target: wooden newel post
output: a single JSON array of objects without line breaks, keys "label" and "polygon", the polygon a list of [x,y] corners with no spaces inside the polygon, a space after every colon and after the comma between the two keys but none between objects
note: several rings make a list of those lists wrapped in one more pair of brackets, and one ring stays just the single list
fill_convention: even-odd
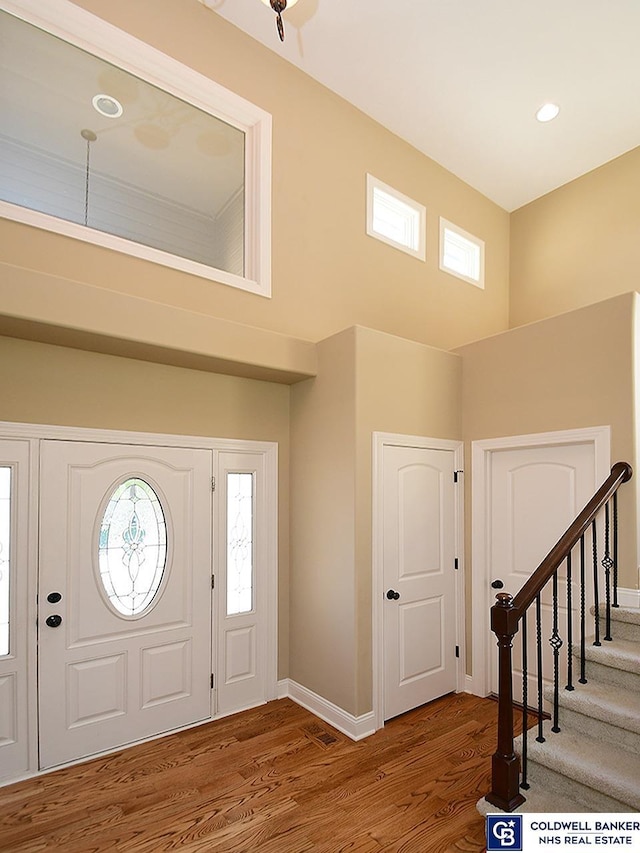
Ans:
[{"label": "wooden newel post", "polygon": [[486,796],[487,801],[504,811],[511,812],[526,800],[520,792],[520,761],[514,750],[512,667],[512,641],[518,629],[517,612],[513,606],[512,596],[507,593],[499,593],[496,597],[497,601],[491,610],[491,628],[497,637],[499,654],[499,685],[498,736],[497,749],[492,758],[492,791]]}]

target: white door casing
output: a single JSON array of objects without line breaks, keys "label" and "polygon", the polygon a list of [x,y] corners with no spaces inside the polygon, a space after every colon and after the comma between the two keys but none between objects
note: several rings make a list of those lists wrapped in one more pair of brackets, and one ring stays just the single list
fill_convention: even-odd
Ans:
[{"label": "white door casing", "polygon": [[[41,450],[39,649],[40,765],[42,769],[114,748],[210,717],[212,454],[210,450],[54,441],[43,441]],[[138,616],[122,616],[109,602],[100,578],[97,544],[105,508],[116,487],[129,477],[138,477],[151,485],[159,498],[167,525],[167,560],[160,588],[152,603]],[[56,614],[63,619],[59,627],[49,627],[46,619]],[[63,596],[57,604],[48,601],[51,592]]]},{"label": "white door casing", "polygon": [[[504,583],[502,590],[515,595],[543,558],[609,473],[610,464],[608,427],[503,438],[474,442],[472,447],[473,463],[472,501],[473,513],[473,590],[474,610],[473,633],[473,692],[481,696],[497,690],[495,638],[490,629],[490,610],[498,590],[492,588],[491,583],[498,580]],[[542,595],[542,632],[545,640],[551,635],[551,608],[550,589]],[[566,579],[564,567],[558,573],[560,625],[566,621]],[[535,633],[531,622],[529,668],[531,680],[536,674],[534,647]],[[514,640],[514,670],[519,672],[521,651],[519,633]],[[578,600],[574,574],[573,611]],[[544,656],[550,656],[547,642],[543,642]]]},{"label": "white door casing", "polygon": [[8,515],[9,525],[0,529],[0,580],[6,585],[8,579],[8,653],[4,654],[7,633],[4,608],[0,605],[0,631],[2,635],[0,658],[0,782],[8,781],[28,770],[30,746],[28,700],[29,687],[28,678],[28,624],[21,605],[27,601],[28,563],[28,502],[30,475],[30,446],[28,441],[12,440],[0,440],[0,468],[4,468],[10,491],[10,500],[3,499],[3,519]]},{"label": "white door casing", "polygon": [[[459,688],[460,677],[456,647],[461,645],[459,628],[460,612],[461,572],[454,567],[462,562],[457,538],[458,504],[454,474],[461,462],[461,447],[459,442],[445,442],[415,437],[374,434],[374,597],[378,603],[379,632],[374,632],[374,692],[377,697],[375,712],[377,728],[391,717]],[[380,678],[375,686],[376,668]]]}]

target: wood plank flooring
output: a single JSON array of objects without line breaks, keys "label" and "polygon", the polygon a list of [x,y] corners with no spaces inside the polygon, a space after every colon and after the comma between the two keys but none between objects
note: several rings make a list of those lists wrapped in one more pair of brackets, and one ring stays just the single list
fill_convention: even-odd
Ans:
[{"label": "wood plank flooring", "polygon": [[475,810],[475,802],[489,790],[490,757],[495,749],[497,704],[461,693],[443,698],[389,722],[384,729],[357,744],[289,700],[279,700],[253,710],[85,763],[0,789],[0,851],[15,853],[62,850],[72,853],[157,853],[174,850],[183,853],[402,853],[471,853],[484,850],[484,823]]}]

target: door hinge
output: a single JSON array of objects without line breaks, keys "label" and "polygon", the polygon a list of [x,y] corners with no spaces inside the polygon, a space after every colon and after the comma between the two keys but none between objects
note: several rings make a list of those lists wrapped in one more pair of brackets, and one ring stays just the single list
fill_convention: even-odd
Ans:
[{"label": "door hinge", "polygon": [[460,652],[459,647],[457,644],[455,647],[455,657],[458,658],[460,657]]},{"label": "door hinge", "polygon": [[456,470],[455,469],[453,473],[454,479],[454,483],[458,483],[459,479],[458,475],[464,473],[464,471],[460,469]]},{"label": "door hinge", "polygon": [[216,486],[216,480],[215,476],[212,476],[211,479],[211,491],[214,492],[215,492]]},{"label": "door hinge", "polygon": [[457,557],[455,558],[454,559],[454,568],[455,570],[459,570],[459,561]]},{"label": "door hinge", "polygon": [[211,589],[215,589],[215,575],[212,574],[211,579]]},{"label": "door hinge", "polygon": [[214,689],[215,687],[215,674],[212,673],[210,679],[210,685],[211,689]]}]

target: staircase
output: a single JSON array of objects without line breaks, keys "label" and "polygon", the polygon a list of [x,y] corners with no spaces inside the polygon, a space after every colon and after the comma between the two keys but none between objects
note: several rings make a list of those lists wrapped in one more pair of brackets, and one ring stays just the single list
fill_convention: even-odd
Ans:
[{"label": "staircase", "polygon": [[[575,683],[575,691],[561,690],[559,696],[561,732],[552,733],[550,720],[544,723],[544,743],[536,742],[536,729],[530,729],[528,741],[528,781],[531,787],[524,792],[527,801],[515,811],[525,812],[640,812],[640,608],[611,608],[613,640],[593,647],[593,636],[586,644],[586,684]],[[478,805],[482,814],[498,810],[483,799]],[[522,737],[516,739],[516,753],[521,754]],[[552,702],[552,687],[545,697]]]}]

